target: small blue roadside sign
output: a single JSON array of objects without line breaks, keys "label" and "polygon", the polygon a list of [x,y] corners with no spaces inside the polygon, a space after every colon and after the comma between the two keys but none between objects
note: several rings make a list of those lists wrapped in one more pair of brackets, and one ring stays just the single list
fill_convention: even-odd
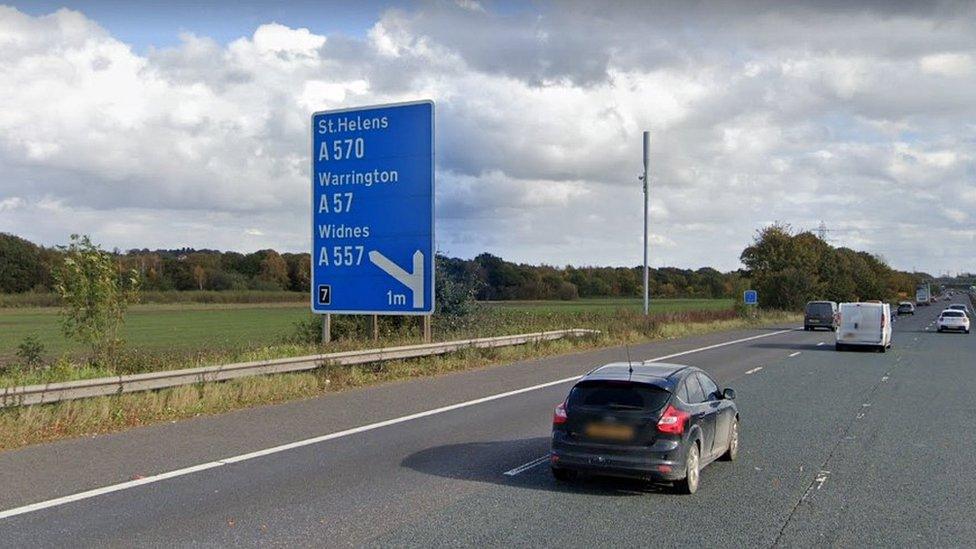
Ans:
[{"label": "small blue roadside sign", "polygon": [[757,291],[753,290],[746,290],[743,294],[744,303],[747,305],[758,305],[758,295]]},{"label": "small blue roadside sign", "polygon": [[434,309],[434,107],[432,100],[313,113],[311,121],[312,213],[311,309],[317,313],[378,314],[431,314]]}]

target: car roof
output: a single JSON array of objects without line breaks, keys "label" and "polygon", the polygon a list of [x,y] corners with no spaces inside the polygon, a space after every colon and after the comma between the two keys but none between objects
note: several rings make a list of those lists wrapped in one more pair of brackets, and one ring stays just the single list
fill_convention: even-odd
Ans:
[{"label": "car roof", "polygon": [[654,385],[672,391],[677,383],[683,378],[686,371],[697,371],[698,369],[690,366],[668,363],[621,362],[607,364],[593,370],[584,376],[580,381],[629,381]]}]

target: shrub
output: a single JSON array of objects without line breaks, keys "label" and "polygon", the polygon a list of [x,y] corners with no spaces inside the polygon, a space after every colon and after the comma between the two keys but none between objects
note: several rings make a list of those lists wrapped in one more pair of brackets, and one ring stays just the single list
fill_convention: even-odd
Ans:
[{"label": "shrub", "polygon": [[64,261],[55,271],[55,287],[64,304],[62,311],[62,328],[66,337],[78,340],[90,348],[93,362],[110,363],[122,341],[120,333],[128,303],[136,299],[138,287],[138,272],[121,273],[113,257],[91,242],[88,236],[71,235],[71,245],[60,248],[64,255]]},{"label": "shrub", "polygon": [[28,369],[35,369],[41,366],[43,363],[44,346],[35,335],[29,335],[18,345],[17,356]]}]

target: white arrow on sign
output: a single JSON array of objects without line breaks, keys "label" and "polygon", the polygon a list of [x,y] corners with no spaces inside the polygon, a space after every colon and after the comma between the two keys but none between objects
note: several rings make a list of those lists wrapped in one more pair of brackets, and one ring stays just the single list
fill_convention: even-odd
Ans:
[{"label": "white arrow on sign", "polygon": [[411,290],[413,297],[413,309],[423,308],[424,304],[424,254],[418,249],[413,255],[413,272],[409,273],[379,252],[377,251],[369,251],[369,258],[371,262],[384,271],[406,286]]}]

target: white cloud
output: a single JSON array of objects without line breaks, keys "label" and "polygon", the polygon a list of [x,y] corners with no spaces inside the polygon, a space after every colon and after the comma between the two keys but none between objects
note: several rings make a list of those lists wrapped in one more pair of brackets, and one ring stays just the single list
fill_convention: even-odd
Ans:
[{"label": "white cloud", "polygon": [[[90,232],[108,247],[178,246],[302,250],[308,245],[308,115],[315,110],[425,98],[437,101],[438,245],[447,252],[469,256],[484,251],[529,262],[635,265],[641,257],[640,131],[652,131],[651,258],[655,265],[738,267],[738,254],[764,222],[776,219],[809,229],[826,220],[836,244],[868,246],[903,268],[976,270],[971,250],[976,181],[976,89],[974,9],[950,5],[933,14],[910,6],[825,7],[813,4],[643,5],[539,4],[535,15],[505,13],[470,1],[383,12],[363,39],[324,35],[271,22],[256,27],[252,35],[222,45],[205,36],[184,34],[180,46],[138,53],[79,12],[63,10],[39,18],[0,6],[0,228],[49,244],[64,241],[70,232]],[[935,234],[941,243],[937,254],[929,244]]]},{"label": "white cloud", "polygon": [[941,53],[939,54],[927,55],[921,58],[920,63],[923,72],[931,74],[936,74],[951,77],[959,77],[968,75],[972,73],[974,68],[974,63],[973,56],[968,54],[952,53]]}]

